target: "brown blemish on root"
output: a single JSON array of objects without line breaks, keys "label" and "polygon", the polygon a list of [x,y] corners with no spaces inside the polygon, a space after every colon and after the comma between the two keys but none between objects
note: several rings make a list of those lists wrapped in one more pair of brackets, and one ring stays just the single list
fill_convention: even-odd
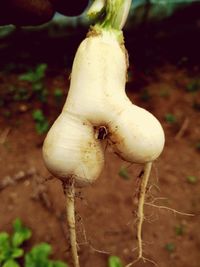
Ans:
[{"label": "brown blemish on root", "polygon": [[93,37],[100,36],[102,34],[102,30],[101,30],[98,28],[94,26],[93,27],[92,25],[87,33],[86,37],[89,38],[89,37]]},{"label": "brown blemish on root", "polygon": [[[109,143],[111,146],[115,146],[121,144],[119,145],[123,145],[124,141],[125,138],[120,136],[117,132],[118,130],[118,126],[116,126],[115,129],[115,131],[111,133],[112,132],[109,132],[108,137]],[[120,151],[118,151],[116,152],[120,154]]]}]

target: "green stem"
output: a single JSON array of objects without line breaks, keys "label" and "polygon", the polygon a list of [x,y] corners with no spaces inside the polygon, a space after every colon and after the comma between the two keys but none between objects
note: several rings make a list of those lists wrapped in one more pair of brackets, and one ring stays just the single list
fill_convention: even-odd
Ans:
[{"label": "green stem", "polygon": [[92,19],[95,19],[99,17],[105,10],[106,0],[94,0],[94,1],[87,13],[87,16]]},{"label": "green stem", "polygon": [[131,4],[132,0],[95,0],[87,13],[89,17],[96,18],[100,18],[97,20],[99,20],[97,24],[94,26],[97,26],[101,28],[105,28],[117,30],[121,30],[124,26],[127,19]]},{"label": "green stem", "polygon": [[113,28],[117,30],[121,30],[124,26],[125,23],[127,19],[131,4],[131,0],[107,0],[106,5],[106,15],[103,22],[100,25],[104,28]]}]

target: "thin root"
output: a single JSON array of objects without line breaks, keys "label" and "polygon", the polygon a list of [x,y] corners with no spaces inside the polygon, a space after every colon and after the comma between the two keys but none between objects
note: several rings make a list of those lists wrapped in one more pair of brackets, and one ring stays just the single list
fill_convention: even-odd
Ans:
[{"label": "thin root", "polygon": [[140,191],[138,207],[137,215],[138,219],[137,230],[138,248],[138,259],[137,261],[142,258],[143,258],[143,253],[142,234],[142,227],[144,219],[144,210],[145,198],[146,190],[149,178],[151,172],[152,162],[150,162],[145,164],[144,171],[142,178],[141,186],[140,187]]},{"label": "thin root", "polygon": [[164,209],[174,212],[174,213],[186,216],[195,216],[195,214],[187,213],[178,211],[172,208],[166,206],[162,206],[151,203],[143,203],[146,205],[161,209]]},{"label": "thin root", "polygon": [[179,131],[175,137],[175,140],[177,140],[181,139],[187,130],[189,125],[189,118],[185,118],[185,119]]},{"label": "thin root", "polygon": [[141,260],[143,260],[144,264],[147,260],[147,262],[151,263],[155,266],[158,266],[158,264],[154,261],[150,259],[146,258],[142,256],[143,257],[139,257],[134,261],[125,266],[126,267],[130,267],[134,265],[136,263]]},{"label": "thin root", "polygon": [[94,251],[95,252],[102,254],[110,255],[112,253],[107,251],[97,249],[90,244],[92,243],[89,243],[89,245],[90,249]]},{"label": "thin root", "polygon": [[0,145],[6,144],[5,143],[7,138],[10,131],[10,128],[6,128],[3,132],[0,132]]},{"label": "thin root", "polygon": [[76,235],[75,222],[75,218],[74,197],[75,195],[74,180],[70,178],[69,183],[63,183],[63,187],[66,197],[66,203],[67,219],[69,230],[70,237],[71,249],[74,266],[75,267],[80,267],[78,254],[77,245]]}]

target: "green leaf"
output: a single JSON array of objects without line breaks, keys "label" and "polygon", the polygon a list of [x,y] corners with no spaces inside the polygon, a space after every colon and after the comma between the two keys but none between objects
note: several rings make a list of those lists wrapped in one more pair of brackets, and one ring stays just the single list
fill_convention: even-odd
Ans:
[{"label": "green leaf", "polygon": [[54,97],[60,99],[63,95],[63,93],[61,89],[58,88],[54,90]]},{"label": "green leaf", "polygon": [[0,250],[1,248],[7,246],[5,247],[9,246],[9,234],[5,232],[1,232],[0,235]]},{"label": "green leaf", "polygon": [[110,256],[108,260],[108,267],[123,267],[122,263],[119,257],[115,256]]},{"label": "green leaf", "polygon": [[32,249],[30,252],[26,254],[25,259],[25,267],[52,267],[52,263],[50,266],[50,263],[48,259],[48,257],[51,252],[51,247],[50,245],[46,243],[42,243],[32,248]]},{"label": "green leaf", "polygon": [[44,79],[46,68],[47,70],[47,64],[39,64],[34,71],[32,70],[29,71],[19,76],[19,79],[23,81],[27,81],[32,83],[36,83],[42,79],[43,77]]},{"label": "green leaf", "polygon": [[168,243],[165,245],[165,249],[170,253],[174,252],[175,250],[175,244],[173,243]]},{"label": "green leaf", "polygon": [[126,167],[121,167],[118,173],[119,176],[126,180],[130,179],[130,176],[129,175]]},{"label": "green leaf", "polygon": [[43,122],[45,119],[45,117],[42,110],[38,109],[36,110],[34,110],[32,114],[34,120],[38,122]]},{"label": "green leaf", "polygon": [[27,89],[23,88],[19,88],[18,90],[17,88],[15,95],[14,93],[13,99],[16,101],[28,100],[30,98],[30,94],[29,96]]},{"label": "green leaf", "polygon": [[188,92],[195,92],[199,90],[200,90],[200,80],[199,79],[195,79],[193,80],[189,83],[187,84],[186,89]]},{"label": "green leaf", "polygon": [[51,267],[68,267],[68,265],[60,261],[53,261],[53,266]]},{"label": "green leaf", "polygon": [[23,81],[27,81],[32,83],[33,82],[35,81],[35,73],[32,71],[28,71],[28,72],[23,74],[19,76],[19,80]]},{"label": "green leaf", "polygon": [[13,223],[13,229],[16,231],[20,231],[22,227],[22,223],[20,219],[18,217]]},{"label": "green leaf", "polygon": [[45,75],[45,72],[47,68],[47,64],[43,64],[45,63],[37,65],[35,72],[35,74],[37,78],[37,80],[38,80],[42,79]]},{"label": "green leaf", "polygon": [[42,110],[38,109],[39,110],[34,110],[32,114],[34,121],[35,119],[36,124],[35,127],[36,125],[36,130],[38,134],[42,134],[47,132],[49,128],[49,123],[47,119],[45,117]]},{"label": "green leaf", "polygon": [[114,1],[106,1],[106,12],[105,19],[104,17],[102,24],[101,22],[101,27],[106,28],[112,28],[118,30],[122,29],[127,18],[129,11],[129,5],[128,1],[120,0],[116,0]]},{"label": "green leaf", "polygon": [[12,252],[12,253],[11,257],[14,258],[18,258],[22,256],[23,256],[24,252],[24,250],[20,248],[14,248]]},{"label": "green leaf", "polygon": [[2,267],[20,267],[20,265],[15,261],[11,259],[11,260],[6,261],[3,265]]},{"label": "green leaf", "polygon": [[10,258],[11,251],[11,247],[8,233],[4,232],[0,233],[0,263]]},{"label": "green leaf", "polygon": [[22,243],[30,238],[32,233],[30,229],[22,225],[22,223],[20,219],[16,219],[13,224],[14,232],[12,238],[12,245],[15,247],[19,247]]},{"label": "green leaf", "polygon": [[35,246],[31,251],[32,254],[38,258],[42,258],[41,259],[48,257],[52,250],[51,247],[52,246],[46,243],[42,243],[40,244]]},{"label": "green leaf", "polygon": [[40,81],[38,82],[37,82],[32,85],[33,91],[37,92],[41,92],[43,90],[44,86],[42,82]]},{"label": "green leaf", "polygon": [[176,226],[175,227],[175,232],[177,236],[182,236],[184,233],[184,226],[180,224]]},{"label": "green leaf", "polygon": [[50,245],[46,243],[42,243],[32,248],[32,250],[28,253],[26,254],[25,259],[25,267],[68,267],[67,264],[64,263],[60,261],[55,261],[49,260],[49,255],[51,252],[51,247]]},{"label": "green leaf", "polygon": [[48,91],[45,89],[43,89],[43,90],[37,93],[37,98],[38,98],[40,102],[44,103],[47,102]]},{"label": "green leaf", "polygon": [[49,128],[49,124],[48,121],[45,121],[41,123],[36,123],[36,130],[38,134],[42,134],[47,132]]},{"label": "green leaf", "polygon": [[177,120],[175,116],[173,114],[169,113],[165,115],[165,120],[169,123],[175,123]]},{"label": "green leaf", "polygon": [[60,89],[58,88],[54,90],[54,97],[57,104],[61,102],[63,95],[63,91]]},{"label": "green leaf", "polygon": [[98,19],[105,11],[105,2],[101,0],[94,0],[87,13],[88,18],[94,20],[94,19]]},{"label": "green leaf", "polygon": [[23,233],[19,232],[17,232],[13,234],[12,239],[12,243],[14,247],[17,247],[21,245],[26,239],[26,237],[25,239]]}]

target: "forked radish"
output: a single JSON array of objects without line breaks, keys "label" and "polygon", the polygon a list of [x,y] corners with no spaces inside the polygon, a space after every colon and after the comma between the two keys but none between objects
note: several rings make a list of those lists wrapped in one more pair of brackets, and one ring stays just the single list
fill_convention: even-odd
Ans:
[{"label": "forked radish", "polygon": [[[95,0],[93,5],[89,11],[90,15],[97,16],[101,14],[98,19],[102,20],[89,30],[87,37],[83,40],[78,49],[73,63],[69,93],[61,114],[55,122],[49,132],[45,140],[43,148],[44,159],[48,169],[57,177],[62,180],[66,192],[67,202],[67,214],[73,259],[75,267],[79,267],[79,262],[77,250],[74,211],[74,185],[85,185],[90,184],[97,179],[103,168],[104,159],[102,149],[102,139],[107,138],[109,143],[117,154],[125,160],[130,162],[146,164],[139,202],[138,213],[139,222],[138,229],[139,257],[142,257],[142,244],[141,233],[143,218],[143,210],[146,187],[151,168],[152,162],[159,156],[163,149],[164,143],[164,135],[162,127],[156,118],[149,112],[131,103],[125,92],[125,87],[127,75],[128,61],[128,56],[124,44],[123,34],[121,30],[126,20],[129,10],[131,4],[131,0]],[[96,135],[96,129],[106,129],[107,134],[99,139],[100,133]]]}]

